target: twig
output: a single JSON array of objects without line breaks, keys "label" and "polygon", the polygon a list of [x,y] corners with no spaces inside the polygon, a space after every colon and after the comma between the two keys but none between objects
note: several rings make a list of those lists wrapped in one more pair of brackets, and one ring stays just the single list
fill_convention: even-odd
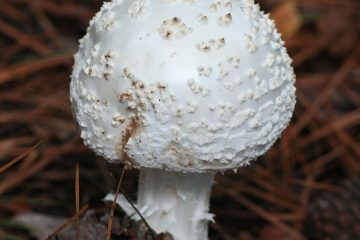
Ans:
[{"label": "twig", "polygon": [[139,216],[148,229],[150,233],[150,235],[152,239],[152,240],[156,240],[155,232],[151,227],[144,217],[142,215],[135,205],[133,203],[127,194],[124,190],[121,190],[121,192],[124,196],[128,202],[135,211]]},{"label": "twig", "polygon": [[[328,85],[319,93],[316,99],[313,103],[314,105],[318,105],[319,106],[325,102],[337,86],[342,82],[343,82],[346,77],[353,69],[355,65],[355,61],[354,60],[357,56],[357,52],[359,51],[360,47],[354,51],[353,54],[348,57],[348,58],[330,80]],[[307,112],[307,113],[302,115],[302,116],[292,128],[291,131],[293,135],[294,136],[298,135],[300,131],[314,116],[312,112]]]},{"label": "twig", "polygon": [[26,156],[38,147],[43,141],[44,140],[41,140],[39,141],[32,147],[28,150],[11,161],[3,166],[3,167],[0,168],[0,174],[4,172]]},{"label": "twig", "polygon": [[80,181],[79,177],[80,173],[79,162],[77,162],[76,166],[75,183],[75,196],[76,214],[77,215],[76,222],[76,239],[79,240],[80,240],[80,222],[79,218],[80,204],[80,186],[79,181]]},{"label": "twig", "polygon": [[44,152],[44,157],[40,160],[27,169],[13,176],[9,176],[3,180],[0,184],[0,194],[2,194],[18,184],[20,182],[32,176],[33,176],[38,172],[43,169],[47,166],[58,156],[59,152],[65,153],[71,151],[69,152],[74,151],[77,147],[73,142],[69,142],[68,144],[60,147],[56,147],[48,148],[48,150]]},{"label": "twig", "polygon": [[19,31],[15,28],[0,19],[0,33],[6,34],[8,37],[12,38],[22,45],[30,48],[41,55],[48,54],[51,52],[51,49],[45,45],[35,38],[23,33]]},{"label": "twig", "polygon": [[80,211],[65,222],[60,226],[52,233],[46,238],[46,240],[50,240],[54,237],[61,231],[69,225],[78,219],[78,217],[82,215],[82,214],[86,212],[89,207],[89,203],[82,208],[81,207]]},{"label": "twig", "polygon": [[234,191],[230,188],[217,188],[217,190],[225,193],[230,196],[236,201],[242,204],[256,213],[263,218],[267,220],[276,226],[280,229],[281,229],[292,237],[291,239],[298,240],[304,240],[305,238],[298,232],[282,222],[279,218],[267,211],[240,195],[235,191]]},{"label": "twig", "polygon": [[72,54],[68,53],[63,53],[61,54],[43,58],[33,61],[29,62],[29,61],[13,66],[10,67],[6,69],[0,69],[0,84],[3,84],[15,78],[22,77],[40,70],[42,70],[53,67],[58,65],[69,64],[72,62]]},{"label": "twig", "polygon": [[123,178],[125,173],[126,168],[124,164],[120,178],[117,185],[114,199],[112,203],[109,215],[107,230],[107,240],[110,240],[111,238],[112,227],[113,221],[114,212],[116,204],[117,199],[120,191],[122,182],[123,182]]},{"label": "twig", "polygon": [[320,128],[315,131],[309,136],[308,136],[304,139],[299,141],[296,145],[296,149],[298,150],[302,149],[306,146],[314,141],[324,137],[328,135],[333,131],[335,130],[353,126],[354,125],[356,125],[360,123],[360,110],[359,110],[348,114],[331,122],[331,123]]}]

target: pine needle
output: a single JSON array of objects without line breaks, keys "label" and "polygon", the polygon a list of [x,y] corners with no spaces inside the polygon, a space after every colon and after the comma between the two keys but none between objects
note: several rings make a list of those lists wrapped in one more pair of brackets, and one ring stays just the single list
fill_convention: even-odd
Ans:
[{"label": "pine needle", "polygon": [[75,188],[75,196],[76,214],[77,218],[76,219],[76,239],[79,240],[80,240],[80,224],[79,220],[80,202],[80,196],[79,175],[80,173],[79,164],[78,161],[76,165]]},{"label": "pine needle", "polygon": [[121,192],[124,196],[128,202],[139,216],[146,226],[150,232],[150,233],[152,240],[156,240],[155,234],[154,231],[146,220],[142,215],[140,212],[132,202],[129,197],[125,191],[121,190]]},{"label": "pine needle", "polygon": [[[127,201],[131,206],[134,210],[139,216],[143,222],[150,232],[151,238],[152,240],[156,240],[155,233],[155,231],[151,228],[149,224],[131,200],[127,193],[124,190],[120,189],[120,191],[123,195]],[[113,174],[111,173],[110,172],[110,176],[115,182],[115,178]]]},{"label": "pine needle", "polygon": [[14,159],[10,161],[10,162],[6,164],[2,167],[0,167],[0,174],[4,172],[21,160],[34,150],[44,141],[42,140],[40,140],[32,147]]},{"label": "pine needle", "polygon": [[120,191],[120,189],[123,179],[125,173],[126,167],[124,166],[122,170],[120,178],[118,182],[116,190],[114,199],[111,206],[108,222],[107,235],[107,240],[110,240],[111,238],[112,227],[113,221],[114,210],[116,205],[116,201]]},{"label": "pine needle", "polygon": [[55,230],[54,231],[54,232],[47,237],[46,240],[50,240],[54,237],[61,231],[76,220],[77,219],[84,213],[86,212],[89,207],[89,203],[82,208],[80,209],[78,213],[73,216],[65,222]]}]

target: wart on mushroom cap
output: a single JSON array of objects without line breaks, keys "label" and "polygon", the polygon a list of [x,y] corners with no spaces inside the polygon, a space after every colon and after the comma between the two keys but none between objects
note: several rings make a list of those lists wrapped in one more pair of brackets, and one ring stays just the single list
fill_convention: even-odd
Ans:
[{"label": "wart on mushroom cap", "polygon": [[[237,168],[246,164],[265,152],[279,136],[291,118],[295,102],[294,76],[291,61],[275,28],[273,22],[250,1],[233,1],[229,0],[217,1],[194,1],[178,0],[157,2],[146,0],[117,0],[105,4],[91,22],[86,35],[80,42],[80,51],[76,54],[71,86],[71,96],[75,114],[85,143],[99,154],[114,162],[122,160],[125,151],[134,166],[138,166],[196,172]],[[132,136],[125,136],[135,117],[142,129]],[[181,163],[185,160],[193,162],[191,166]]]}]

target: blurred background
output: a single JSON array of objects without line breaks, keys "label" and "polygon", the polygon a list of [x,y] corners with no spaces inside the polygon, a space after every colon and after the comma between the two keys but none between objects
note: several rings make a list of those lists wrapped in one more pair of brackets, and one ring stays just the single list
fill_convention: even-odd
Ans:
[{"label": "blurred background", "polygon": [[[210,239],[241,240],[267,240],[318,239],[355,240],[360,238],[360,25],[360,2],[356,0],[259,0],[262,10],[270,12],[285,40],[297,75],[297,104],[291,124],[282,137],[271,150],[255,164],[236,173],[230,172],[218,176],[212,194],[211,210],[216,216],[216,223],[210,223]],[[102,0],[0,0],[0,239],[44,239],[50,233],[56,233],[58,239],[75,239],[71,228],[56,232],[56,228],[70,219],[79,208],[90,204],[81,221],[81,228],[85,235],[82,239],[105,239],[108,209],[101,200],[107,192],[114,191],[121,167],[108,165],[104,160],[96,156],[82,144],[71,114],[68,90],[73,61],[72,56],[77,50],[78,39],[84,35],[88,22],[101,5]],[[114,218],[113,239],[135,239],[131,223],[117,210]],[[136,171],[126,171],[123,188],[131,197],[136,198]],[[79,163],[79,184],[76,184],[76,163]],[[76,195],[81,201],[76,208]],[[28,222],[37,225],[29,227]],[[76,186],[80,188],[77,195]]]}]

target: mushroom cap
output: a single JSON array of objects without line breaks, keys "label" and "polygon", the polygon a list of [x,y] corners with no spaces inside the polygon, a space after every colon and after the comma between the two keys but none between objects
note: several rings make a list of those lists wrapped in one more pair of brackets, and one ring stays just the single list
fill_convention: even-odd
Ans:
[{"label": "mushroom cap", "polygon": [[275,28],[274,22],[250,0],[114,0],[106,3],[91,21],[84,38],[80,40],[80,46],[75,58],[70,91],[73,110],[85,144],[97,153],[112,162],[121,162],[137,167],[160,168],[173,171],[194,172],[233,169],[246,165],[252,160],[263,154],[272,146],[291,119],[295,103],[294,71],[280,35]]}]

